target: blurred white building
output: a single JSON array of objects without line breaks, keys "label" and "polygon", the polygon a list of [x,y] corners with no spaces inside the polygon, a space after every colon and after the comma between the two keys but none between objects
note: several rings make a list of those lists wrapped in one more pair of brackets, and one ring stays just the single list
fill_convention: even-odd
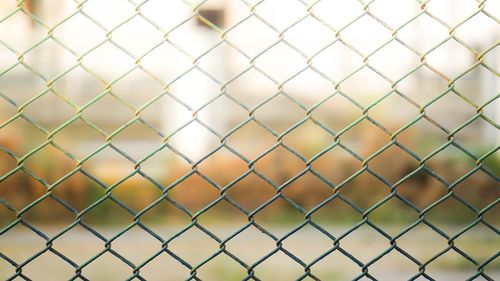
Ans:
[{"label": "blurred white building", "polygon": [[[245,1],[231,0],[208,1],[199,7],[199,13],[220,27],[220,33],[192,15],[198,1],[149,1],[140,6],[132,1],[112,0],[104,1],[90,0],[81,6],[82,13],[78,13],[78,1],[45,1],[39,0],[32,11],[46,26],[35,22],[20,11],[0,23],[0,92],[15,99],[19,106],[46,89],[48,84],[21,65],[9,70],[20,58],[53,83],[54,89],[69,101],[81,106],[105,91],[108,83],[113,94],[121,100],[107,96],[88,108],[88,118],[109,133],[118,128],[134,117],[134,111],[167,90],[171,96],[166,95],[143,110],[140,116],[159,127],[166,136],[196,117],[223,135],[232,127],[245,119],[248,113],[225,96],[207,104],[223,92],[239,100],[250,109],[281,90],[306,106],[312,106],[335,91],[335,84],[340,82],[340,90],[364,106],[368,106],[391,90],[391,81],[396,83],[399,91],[422,105],[447,89],[447,79],[454,79],[476,63],[475,54],[453,39],[427,54],[435,46],[447,38],[449,30],[426,13],[395,32],[399,40],[425,56],[426,62],[436,71],[423,67],[407,77],[421,62],[421,58],[396,40],[372,54],[378,47],[392,39],[392,31],[372,17],[366,14],[348,26],[352,20],[363,14],[363,6],[357,1],[321,1],[312,8],[312,16],[297,22],[309,13],[306,6],[299,1],[281,0],[267,0],[256,6],[254,16]],[[483,51],[496,43],[500,33],[496,22],[483,13],[479,13],[454,30],[456,36],[477,50]],[[482,66],[456,81],[455,89],[480,105],[495,97],[500,91],[499,78]],[[421,11],[418,1],[377,0],[370,5],[370,13],[394,29],[403,25]],[[464,123],[476,110],[455,95],[450,94],[429,107],[428,114],[451,130]],[[194,159],[206,154],[214,137],[199,124],[191,123],[172,139],[173,145]],[[74,113],[61,98],[43,98],[24,110],[42,124],[61,124]],[[477,1],[429,1],[427,11],[453,27],[477,10]],[[286,122],[296,114],[305,116],[305,111],[290,103],[270,102],[274,106],[258,108],[255,112],[256,116],[270,123]],[[416,115],[411,105],[401,106],[402,99],[388,99],[383,103],[385,115],[375,117],[404,123],[404,116]],[[326,120],[351,113],[353,109],[326,104]],[[483,109],[489,117],[499,123],[500,104],[498,99]],[[496,128],[486,125],[482,131],[484,142],[498,142],[499,136]],[[495,69],[500,65],[497,47],[484,56],[484,62]],[[0,1],[0,19],[16,9],[16,0]],[[367,67],[350,76],[353,71],[363,66],[363,56],[368,56],[368,64],[386,77],[388,81]],[[500,1],[486,1],[485,8],[492,12],[500,10]],[[146,140],[136,145],[138,149],[152,150]],[[64,107],[68,114],[47,114],[47,110],[64,113]],[[79,66],[68,72],[80,59],[84,68]],[[303,71],[309,64],[314,68]],[[2,108],[10,107],[3,102]],[[53,38],[46,39],[49,32]]]}]

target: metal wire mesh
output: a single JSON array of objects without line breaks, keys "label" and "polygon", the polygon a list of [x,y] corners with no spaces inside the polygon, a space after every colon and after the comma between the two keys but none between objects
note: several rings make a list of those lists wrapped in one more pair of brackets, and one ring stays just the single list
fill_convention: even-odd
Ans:
[{"label": "metal wire mesh", "polygon": [[[0,26],[13,17],[22,15],[30,19],[33,25],[44,31],[43,37],[25,49],[17,49],[8,40],[0,39],[0,45],[16,57],[15,62],[0,70],[0,78],[20,66],[45,84],[40,91],[21,102],[0,91],[0,98],[15,112],[0,124],[0,134],[6,134],[5,128],[22,119],[44,135],[45,140],[20,155],[6,145],[0,145],[0,150],[15,164],[1,175],[0,184],[21,173],[45,187],[43,194],[19,209],[2,197],[0,201],[9,214],[3,213],[7,221],[0,230],[0,239],[20,225],[45,240],[44,246],[26,258],[16,260],[0,248],[0,256],[15,272],[6,279],[38,279],[25,274],[25,268],[50,252],[73,268],[71,280],[88,280],[84,270],[110,253],[128,267],[127,280],[146,280],[140,270],[161,255],[166,253],[189,271],[186,280],[202,280],[198,272],[212,260],[224,255],[246,271],[245,281],[266,279],[255,272],[258,266],[278,253],[289,257],[289,263],[299,265],[303,272],[294,279],[321,279],[313,270],[315,265],[334,253],[338,253],[354,263],[359,272],[353,279],[377,279],[369,269],[395,251],[418,268],[409,279],[434,279],[427,269],[437,259],[451,252],[457,253],[476,269],[467,279],[481,278],[494,280],[484,269],[498,258],[498,251],[484,260],[477,260],[454,242],[472,229],[482,225],[494,232],[496,242],[499,231],[495,224],[484,218],[492,215],[499,201],[498,197],[480,207],[457,194],[454,189],[476,173],[483,172],[493,183],[493,189],[498,193],[499,174],[484,165],[485,159],[497,157],[498,143],[478,156],[456,140],[456,135],[478,120],[488,123],[496,136],[500,125],[484,113],[485,108],[498,103],[499,93],[491,93],[487,100],[479,102],[460,91],[456,85],[466,75],[479,68],[487,70],[498,80],[499,73],[496,68],[486,62],[485,57],[499,46],[498,36],[493,44],[479,49],[457,35],[458,29],[480,13],[493,21],[497,30],[500,22],[494,11],[486,8],[487,1],[474,1],[475,9],[452,25],[432,13],[427,6],[434,1],[416,1],[418,8],[413,16],[394,27],[372,11],[372,6],[381,1],[349,1],[351,5],[358,5],[362,11],[337,28],[319,14],[320,3],[329,1],[289,1],[281,10],[298,4],[301,15],[285,26],[275,26],[271,17],[259,14],[259,6],[271,1],[236,1],[246,9],[246,15],[225,28],[216,14],[207,13],[204,8],[208,1],[177,1],[190,11],[189,15],[168,28],[141,11],[150,1],[124,1],[133,11],[127,18],[112,26],[103,25],[92,13],[86,12],[85,7],[95,1],[74,1],[74,10],[63,18],[50,24],[37,16],[32,9],[39,2],[18,0],[15,9],[1,12]],[[76,262],[55,247],[55,243],[76,227],[83,227],[105,245],[103,249],[84,262]],[[106,139],[92,153],[79,157],[58,143],[56,136],[76,122],[82,122]],[[94,202],[80,210],[56,194],[57,188],[76,174],[81,174],[101,187],[104,193]],[[77,51],[57,35],[57,31],[76,16],[82,16],[105,33],[105,37],[86,49]],[[192,70],[196,70],[218,86],[219,92],[193,106],[170,91],[171,85],[186,76]],[[136,263],[114,249],[114,242],[135,227],[141,228],[162,245],[152,255]],[[227,248],[227,244],[253,226],[275,242],[274,248],[251,264]],[[76,69],[81,69],[103,84],[103,89],[99,94],[80,104],[68,98],[54,85]],[[173,251],[169,245],[192,229],[200,230],[218,245],[218,249],[198,263],[191,263]],[[105,44],[110,44],[133,61],[133,65],[115,77],[105,79],[83,61]],[[252,106],[231,95],[229,88],[235,80],[240,79],[252,69],[273,83],[274,93]],[[48,235],[24,217],[49,198],[73,214],[73,222]],[[339,45],[353,52],[363,62],[342,77],[334,79],[315,65],[313,61],[329,47]],[[364,69],[368,69],[390,85],[390,90],[365,105],[344,90],[345,81]],[[191,114],[190,120],[167,132],[144,118],[143,113],[162,97],[168,97]],[[457,75],[449,77],[426,59],[448,42],[458,43],[474,57],[473,63]],[[162,79],[142,62],[163,44],[169,45],[190,61],[190,66],[170,79]],[[397,188],[419,173],[424,173],[446,187],[446,192],[427,206],[419,206],[401,194]],[[285,45],[306,62],[303,67],[280,80],[258,65],[258,60],[279,44]],[[370,61],[381,51],[394,42],[420,59],[417,65],[392,79]],[[220,97],[227,98],[245,112],[245,118],[224,133],[203,121],[198,115]],[[131,221],[117,233],[108,237],[84,220],[92,211],[109,200],[129,214]],[[154,28],[160,37],[158,41],[139,53],[131,51],[113,37],[127,23],[138,17]],[[417,153],[400,141],[401,134],[422,120],[426,120],[436,129],[446,135],[446,141],[424,155]],[[447,241],[447,246],[424,259],[418,258],[397,243],[406,235],[422,224]],[[30,157],[51,146],[72,160],[71,168],[51,182],[38,175],[26,164]],[[165,201],[190,218],[189,223],[171,235],[163,235],[143,223],[143,217],[155,207]],[[198,219],[221,202],[226,202],[245,216],[247,222],[229,235],[220,236]],[[148,174],[142,167],[153,157],[166,149],[188,162],[189,170],[165,185]],[[135,124],[142,124],[162,139],[161,144],[138,158],[115,145],[114,140]],[[227,151],[247,165],[246,170],[222,186],[198,167],[221,150]],[[193,175],[201,177],[217,192],[217,196],[195,211],[185,206],[171,195],[174,188],[189,180]],[[330,83],[331,92],[310,105],[287,93],[287,85],[306,71],[312,71]],[[199,157],[193,157],[177,148],[170,140],[191,124],[196,124],[207,130],[219,143]],[[281,199],[300,214],[302,222],[280,235],[255,220],[256,215]],[[452,234],[427,218],[428,213],[451,198],[475,214],[475,218]],[[278,96],[283,97],[297,106],[301,113],[301,118],[281,132],[256,116],[255,112],[269,104]],[[429,17],[435,25],[448,31],[445,38],[422,51],[408,43],[399,35],[404,28],[423,17]],[[129,179],[138,176],[153,184],[161,192],[152,202],[136,211],[112,192]],[[131,163],[133,168],[129,173],[109,183],[100,180],[86,164],[106,149],[111,149]],[[279,38],[252,54],[231,41],[230,35],[249,20],[257,21],[273,32]],[[59,73],[47,74],[25,59],[48,40],[66,51],[75,61]],[[313,115],[323,104],[340,95],[362,112],[360,117],[335,130]],[[39,100],[50,95],[56,97],[71,108],[71,116],[54,128],[48,129],[25,112]],[[285,241],[306,227],[313,227],[332,244],[309,262],[283,245]],[[340,182],[334,183],[313,165],[325,155],[338,147],[352,156],[360,167]],[[368,52],[344,38],[344,31],[366,17],[376,21],[391,35]],[[421,103],[400,89],[403,80],[424,68],[446,83],[445,90],[433,93],[432,99]],[[258,177],[274,189],[275,194],[250,211],[228,193],[249,175]],[[245,67],[230,77],[223,79],[203,67],[202,60],[223,44],[249,62]],[[303,50],[287,38],[287,32],[304,21],[311,19],[332,33],[331,40],[312,52]],[[338,234],[326,229],[312,217],[325,206],[334,201],[341,201],[362,218]],[[103,129],[85,113],[107,96],[129,109],[132,115],[127,121],[111,131]],[[286,195],[286,189],[308,173],[331,189],[331,194],[307,209]],[[344,239],[365,226],[384,236],[389,246],[367,260],[344,248]],[[396,146],[419,164],[397,180],[391,181],[369,165],[387,151]],[[427,112],[442,98],[455,95],[475,112],[466,121],[452,127],[445,127]],[[376,107],[392,96],[402,97],[401,101],[417,110],[418,114],[396,129],[389,128],[371,116]],[[342,139],[362,122],[368,122],[383,131],[389,140],[373,152],[363,156]],[[341,192],[360,176],[367,173],[385,185],[388,193],[365,207],[360,207]],[[472,159],[476,165],[451,181],[427,165],[432,158],[451,147]],[[417,217],[412,223],[393,233],[379,224],[373,223],[372,216],[381,206],[394,200],[409,207]],[[327,146],[309,156],[283,141],[309,121],[332,139]],[[138,92],[139,107],[115,93],[115,88],[134,71],[140,71],[161,88],[153,97],[142,98]],[[256,124],[274,139],[273,143],[251,158],[228,141],[248,124]],[[303,164],[301,169],[280,183],[258,168],[258,161],[280,149]],[[194,19],[219,36],[212,46],[200,46],[202,51],[196,54],[177,42],[173,34]],[[256,39],[259,34],[242,34]],[[103,174],[112,167],[100,167]]]}]

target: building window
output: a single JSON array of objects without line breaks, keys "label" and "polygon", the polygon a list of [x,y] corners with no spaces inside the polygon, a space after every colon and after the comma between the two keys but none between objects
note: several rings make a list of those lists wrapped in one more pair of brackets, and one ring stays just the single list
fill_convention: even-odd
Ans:
[{"label": "building window", "polygon": [[[218,8],[201,8],[199,11],[199,15],[201,16],[213,24],[220,28],[224,27],[224,18],[225,14],[224,9]],[[197,18],[197,24],[198,26],[209,27],[208,25],[199,18]]]}]

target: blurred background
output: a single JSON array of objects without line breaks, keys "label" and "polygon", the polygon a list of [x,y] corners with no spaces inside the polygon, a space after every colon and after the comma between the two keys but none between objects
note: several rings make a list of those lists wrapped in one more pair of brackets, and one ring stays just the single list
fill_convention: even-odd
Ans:
[{"label": "blurred background", "polygon": [[[391,247],[388,239],[375,230],[378,226],[389,235],[396,235],[422,218],[426,219],[396,240],[399,246],[423,263],[450,246],[448,239],[457,234],[455,245],[480,264],[498,254],[499,140],[499,1],[449,0],[429,1],[401,0],[351,1],[220,0],[208,1],[45,0],[0,1],[0,236],[0,277],[11,277],[17,270],[4,256],[19,264],[48,247],[46,240],[56,236],[52,247],[79,265],[105,249],[105,240],[113,238],[111,249],[83,269],[82,274],[91,280],[124,279],[132,275],[132,268],[114,255],[119,253],[137,267],[160,250],[163,243],[145,230],[152,230],[169,243],[169,249],[193,267],[219,250],[221,242],[246,225],[245,231],[228,240],[226,249],[250,266],[278,247],[276,240],[307,264],[333,247],[333,240],[319,229],[341,238],[339,245],[365,264]],[[438,280],[461,280],[473,275],[479,267],[453,248],[425,267],[428,274]],[[71,278],[76,272],[71,264],[48,250],[22,267],[22,273],[36,280]],[[418,265],[394,249],[368,268],[371,275],[382,280],[405,280],[419,272]],[[264,280],[293,280],[304,274],[304,267],[281,250],[255,267],[255,275]],[[321,280],[349,280],[362,273],[358,264],[336,250],[310,268]],[[223,253],[200,268],[197,276],[204,280],[239,280],[247,276],[247,269]],[[165,281],[163,269],[169,268],[169,281],[189,278],[189,269],[165,252],[140,269],[142,278]],[[494,259],[483,268],[489,277],[500,276],[500,262]],[[310,217],[317,227],[309,223],[291,236],[286,235]],[[212,239],[202,228],[222,240]],[[121,230],[139,220],[129,231]],[[191,225],[181,236],[174,235]]]}]

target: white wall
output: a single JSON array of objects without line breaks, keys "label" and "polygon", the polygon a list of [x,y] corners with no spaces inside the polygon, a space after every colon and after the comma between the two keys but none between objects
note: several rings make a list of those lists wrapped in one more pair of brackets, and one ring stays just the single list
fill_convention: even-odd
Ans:
[{"label": "white wall", "polygon": [[[228,33],[227,40],[242,49],[249,57],[254,57],[279,39],[279,33],[307,13],[306,7],[297,1],[276,0],[262,2],[254,11],[276,28],[278,33],[253,17]],[[169,35],[169,39],[187,52],[187,56],[172,46],[164,45],[143,58],[141,64],[163,81],[171,81],[192,66],[192,60],[220,40],[216,33],[198,26],[193,19]],[[54,35],[72,49],[82,54],[106,38],[106,32],[79,13],[54,30]],[[274,78],[279,85],[307,65],[307,60],[281,42],[255,60],[255,65]],[[107,43],[83,57],[83,63],[107,83],[112,81],[135,65],[134,60],[111,44]],[[138,16],[112,33],[112,39],[138,58],[163,38],[163,34]],[[338,42],[313,58],[312,65],[335,81],[340,81],[362,64],[362,57]],[[391,38],[392,33],[367,15],[340,32],[340,38],[366,55]],[[307,19],[284,32],[284,38],[303,52],[307,58],[335,39],[335,32],[313,19]],[[370,57],[369,63],[394,81],[420,64],[419,57],[394,42]],[[458,43],[451,41],[426,56],[427,62],[452,80],[474,63],[474,56]],[[426,15],[398,32],[398,38],[423,53],[447,37],[448,30]],[[206,78],[201,72],[195,70],[186,77],[173,83],[169,90],[188,104],[193,109],[197,109],[208,97],[218,93],[220,86]],[[250,60],[226,46],[215,50],[199,61],[200,66],[221,79],[222,83],[248,66]],[[473,47],[482,50],[493,44],[500,37],[496,23],[480,13],[455,30],[457,37],[462,38]],[[30,21],[20,13],[0,25],[0,38],[17,50],[22,51],[44,36],[44,29],[32,29]],[[153,1],[142,6],[140,11],[167,31],[192,14],[191,8],[181,1]],[[124,1],[108,0],[104,1],[88,1],[82,9],[109,30],[135,13],[135,7]],[[341,84],[340,88],[366,104],[376,99],[390,88],[390,84],[366,69]],[[323,0],[312,9],[314,14],[338,30],[344,27],[350,20],[363,13],[363,7],[356,1]],[[26,56],[46,75],[54,76],[75,63],[77,58],[58,47],[44,46]],[[392,27],[399,26],[419,11],[416,1],[379,0],[370,5],[370,12],[383,19]],[[331,83],[309,70],[294,80],[287,82],[283,89],[305,99],[316,100],[334,91]],[[429,12],[452,24],[456,24],[477,8],[474,1],[456,3],[452,0],[431,1],[427,6]],[[261,75],[234,81],[232,89],[261,99],[271,91],[277,91],[278,87]],[[73,1],[44,1],[41,16],[52,25],[76,10]],[[212,8],[227,5],[226,20],[230,27],[251,12],[242,1],[230,1],[208,1]],[[175,124],[180,124],[191,118],[189,111],[174,109],[171,113],[166,104],[161,118],[167,131]],[[75,71],[64,76],[67,89],[76,96],[86,94],[73,85],[85,85],[87,80]],[[431,71],[423,71],[424,78],[413,76],[405,80],[405,88],[419,90],[421,81],[443,80]],[[0,46],[0,67],[4,69],[16,62],[16,56]],[[498,90],[498,82],[484,80],[480,82],[483,95],[494,95]],[[486,1],[486,9],[491,12],[500,9],[500,1]],[[127,83],[141,83],[136,71],[123,79]],[[13,8],[15,1],[2,1],[0,10],[7,11]],[[205,142],[196,139],[194,131],[188,134],[191,142]],[[194,147],[199,146],[182,140],[179,144]],[[226,118],[219,111],[213,118]],[[145,99],[138,93],[134,93],[136,99]],[[489,56],[488,62],[495,61],[495,56]],[[199,143],[200,151],[206,149]]]}]

